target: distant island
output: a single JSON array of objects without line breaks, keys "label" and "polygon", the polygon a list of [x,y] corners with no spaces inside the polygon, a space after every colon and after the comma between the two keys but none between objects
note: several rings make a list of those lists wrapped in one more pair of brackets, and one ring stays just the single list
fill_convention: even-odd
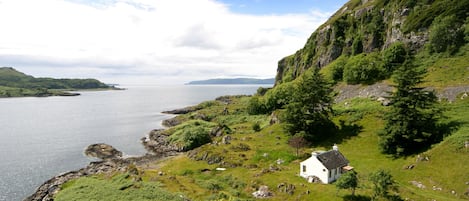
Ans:
[{"label": "distant island", "polygon": [[253,84],[272,85],[276,82],[274,78],[265,79],[245,78],[227,78],[225,79],[210,79],[206,80],[192,81],[188,83],[185,84],[188,85],[205,85],[224,84]]},{"label": "distant island", "polygon": [[80,90],[109,89],[119,89],[113,86],[107,85],[95,79],[65,79],[43,78],[36,78],[18,71],[11,67],[0,67],[0,98],[11,97],[36,97],[59,96],[74,96],[81,95],[78,93],[73,93],[68,91]]}]

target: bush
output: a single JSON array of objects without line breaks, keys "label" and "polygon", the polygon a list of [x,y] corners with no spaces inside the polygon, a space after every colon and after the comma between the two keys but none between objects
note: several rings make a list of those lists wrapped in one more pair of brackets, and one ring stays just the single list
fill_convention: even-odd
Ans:
[{"label": "bush", "polygon": [[268,111],[264,103],[263,102],[262,98],[258,96],[253,96],[249,101],[247,109],[249,114],[251,115],[255,115],[269,113],[266,111]]},{"label": "bush", "polygon": [[371,84],[377,81],[382,80],[385,76],[385,71],[382,65],[382,61],[381,60],[377,53],[372,53],[368,54],[361,54],[351,57],[348,61],[344,70],[344,80],[349,84]]},{"label": "bush", "polygon": [[277,109],[281,109],[282,108],[290,102],[291,102],[294,91],[296,90],[295,85],[296,81],[291,81],[293,82],[288,82],[278,85],[274,88],[266,93],[264,97],[265,99],[265,104],[267,113],[271,112]]},{"label": "bush", "polygon": [[383,61],[383,66],[385,70],[388,75],[391,75],[394,70],[400,65],[403,64],[406,59],[407,55],[407,51],[403,43],[401,42],[396,42],[392,44],[391,45],[391,46],[384,50],[382,55]]},{"label": "bush", "polygon": [[207,122],[198,120],[193,120],[182,124],[175,127],[174,128],[172,135],[168,138],[170,142],[175,144],[184,150],[190,150],[210,142],[211,140],[209,133],[216,125],[212,123]]},{"label": "bush", "polygon": [[256,122],[252,125],[252,129],[256,132],[257,132],[261,131],[261,127],[259,123],[260,122]]},{"label": "bush", "polygon": [[455,15],[451,15],[449,16],[442,16],[435,18],[430,28],[429,41],[429,46],[430,52],[434,52],[439,53],[448,51],[451,54],[455,53],[464,43],[464,31]]},{"label": "bush", "polygon": [[342,81],[343,79],[343,75],[344,69],[347,63],[348,58],[344,56],[341,56],[338,58],[330,64],[329,63],[329,67],[331,70],[331,76],[332,80],[337,81]]}]

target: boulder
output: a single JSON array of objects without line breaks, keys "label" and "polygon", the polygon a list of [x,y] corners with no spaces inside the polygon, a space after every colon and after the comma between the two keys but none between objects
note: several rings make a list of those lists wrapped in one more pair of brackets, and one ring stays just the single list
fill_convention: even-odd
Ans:
[{"label": "boulder", "polygon": [[86,156],[93,157],[105,160],[106,159],[121,158],[122,156],[122,152],[109,145],[102,143],[97,143],[99,144],[94,144],[90,145],[86,148],[84,152]]},{"label": "boulder", "polygon": [[268,186],[267,186],[264,185],[259,187],[258,191],[253,192],[252,195],[256,198],[267,198],[272,197],[273,193],[269,191]]}]

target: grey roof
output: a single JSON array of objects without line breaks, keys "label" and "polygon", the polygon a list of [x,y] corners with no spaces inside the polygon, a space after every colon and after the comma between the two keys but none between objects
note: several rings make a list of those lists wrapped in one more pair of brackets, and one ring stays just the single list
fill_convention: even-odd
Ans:
[{"label": "grey roof", "polygon": [[324,152],[320,154],[317,155],[318,160],[329,170],[334,169],[348,165],[349,162],[339,151],[335,150],[329,150],[331,151]]}]

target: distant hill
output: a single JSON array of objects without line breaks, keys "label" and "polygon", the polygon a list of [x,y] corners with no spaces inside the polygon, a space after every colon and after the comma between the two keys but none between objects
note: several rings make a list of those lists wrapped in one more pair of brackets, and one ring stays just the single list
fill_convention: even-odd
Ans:
[{"label": "distant hill", "polygon": [[114,89],[114,87],[105,84],[95,79],[65,79],[43,78],[36,78],[32,76],[22,73],[11,67],[0,67],[0,97],[10,97],[33,96],[48,96],[61,95],[66,96],[73,95],[77,95],[79,94],[63,92],[66,91],[84,89]]},{"label": "distant hill", "polygon": [[244,78],[232,78],[228,79],[210,79],[206,80],[192,81],[186,84],[189,85],[203,85],[222,84],[258,84],[273,85],[275,81],[275,79],[274,78],[264,79]]}]

